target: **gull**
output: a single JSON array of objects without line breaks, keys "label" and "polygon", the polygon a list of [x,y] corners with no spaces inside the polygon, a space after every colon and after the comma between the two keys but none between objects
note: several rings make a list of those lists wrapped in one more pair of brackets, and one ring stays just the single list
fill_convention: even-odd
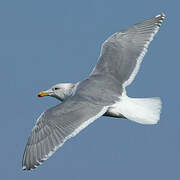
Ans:
[{"label": "gull", "polygon": [[91,123],[102,116],[107,116],[119,118],[125,118],[138,123],[145,124],[156,124],[160,118],[161,106],[162,104],[160,98],[156,97],[150,98],[132,98],[127,96],[126,92],[126,88],[134,79],[139,69],[140,65],[150,43],[157,32],[165,17],[163,13],[152,18],[140,23],[136,24],[125,30],[116,33],[111,36],[102,44],[101,51],[97,64],[89,76],[80,82],[74,83],[62,83],[55,85],[47,91],[43,91],[38,94],[39,97],[50,96],[56,98],[62,102],[42,113],[38,119],[31,133],[26,146],[23,157],[22,164],[24,170],[30,170],[34,169],[41,164],[47,159],[70,138],[77,134]]}]

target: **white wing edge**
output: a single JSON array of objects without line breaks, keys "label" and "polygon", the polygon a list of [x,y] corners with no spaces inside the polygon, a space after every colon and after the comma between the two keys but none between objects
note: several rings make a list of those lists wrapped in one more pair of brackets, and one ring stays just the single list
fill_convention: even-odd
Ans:
[{"label": "white wing edge", "polygon": [[126,86],[127,87],[134,79],[139,70],[141,63],[147,51],[148,47],[150,43],[153,39],[155,35],[158,31],[162,22],[165,17],[165,14],[163,13],[161,14],[160,14],[154,17],[157,17],[162,16],[162,20],[159,20],[159,24],[158,22],[157,25],[153,32],[152,33],[148,41],[146,42],[142,51],[137,59],[137,62],[135,67],[133,71],[128,80],[123,83],[123,86],[124,90]]}]

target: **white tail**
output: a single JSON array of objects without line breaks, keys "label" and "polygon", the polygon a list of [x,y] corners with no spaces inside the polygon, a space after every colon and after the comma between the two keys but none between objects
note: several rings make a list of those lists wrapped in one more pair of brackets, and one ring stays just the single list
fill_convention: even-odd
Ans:
[{"label": "white tail", "polygon": [[134,121],[138,123],[145,124],[156,124],[160,118],[161,108],[162,103],[160,99],[161,98],[156,97],[152,98],[131,98],[127,96],[122,96],[119,102],[115,103],[113,106],[114,109],[113,110],[120,113],[128,119]]}]

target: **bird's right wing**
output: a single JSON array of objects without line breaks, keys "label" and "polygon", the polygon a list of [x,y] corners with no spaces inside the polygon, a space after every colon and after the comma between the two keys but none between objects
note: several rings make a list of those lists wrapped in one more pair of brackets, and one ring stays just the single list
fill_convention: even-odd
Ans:
[{"label": "bird's right wing", "polygon": [[119,83],[125,87],[131,83],[135,77],[139,69],[142,60],[147,50],[148,46],[157,32],[165,16],[164,14],[159,14],[161,15],[156,16],[141,23],[135,25],[123,31],[114,34],[110,37],[103,43],[100,56],[98,61],[91,75],[103,75],[104,77],[111,76],[115,78]]},{"label": "bird's right wing", "polygon": [[28,170],[36,168],[39,165],[45,160],[49,158],[60,146],[62,146],[65,141],[74,136],[87,126],[92,122],[103,115],[107,111],[107,107],[104,107],[100,105],[90,103],[90,102],[80,97],[75,95],[70,98],[64,102],[56,106],[51,108],[45,112],[41,114],[35,126],[32,131],[27,143],[24,153],[22,165],[24,170]]}]

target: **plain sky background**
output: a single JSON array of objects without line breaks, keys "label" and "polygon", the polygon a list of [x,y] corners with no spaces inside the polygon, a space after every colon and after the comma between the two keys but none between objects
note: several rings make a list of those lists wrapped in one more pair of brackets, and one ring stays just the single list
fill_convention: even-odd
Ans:
[{"label": "plain sky background", "polygon": [[[0,139],[1,143],[0,152],[1,156],[0,171],[0,179],[11,180],[49,180],[54,179],[73,180],[111,179],[120,180],[160,180],[180,180],[180,148],[179,89],[180,66],[179,47],[179,33],[180,29],[179,18],[179,1],[138,0],[134,1],[109,0],[52,0],[10,1],[0,0],[0,62],[1,102],[0,100],[1,113]],[[145,57],[138,75],[133,83],[127,89],[128,95],[132,97],[147,97],[160,96],[163,101],[163,108],[160,122],[156,125],[144,126],[127,120],[104,117],[100,118],[79,134],[64,144],[50,159],[33,171],[22,171],[21,166],[23,151],[32,128],[41,112],[58,103],[56,99],[49,97],[39,99],[36,94],[42,90],[46,90],[56,83],[65,82],[74,82],[84,79],[92,70],[97,61],[103,41],[112,34],[160,13],[165,12],[167,17],[151,44]]]}]

